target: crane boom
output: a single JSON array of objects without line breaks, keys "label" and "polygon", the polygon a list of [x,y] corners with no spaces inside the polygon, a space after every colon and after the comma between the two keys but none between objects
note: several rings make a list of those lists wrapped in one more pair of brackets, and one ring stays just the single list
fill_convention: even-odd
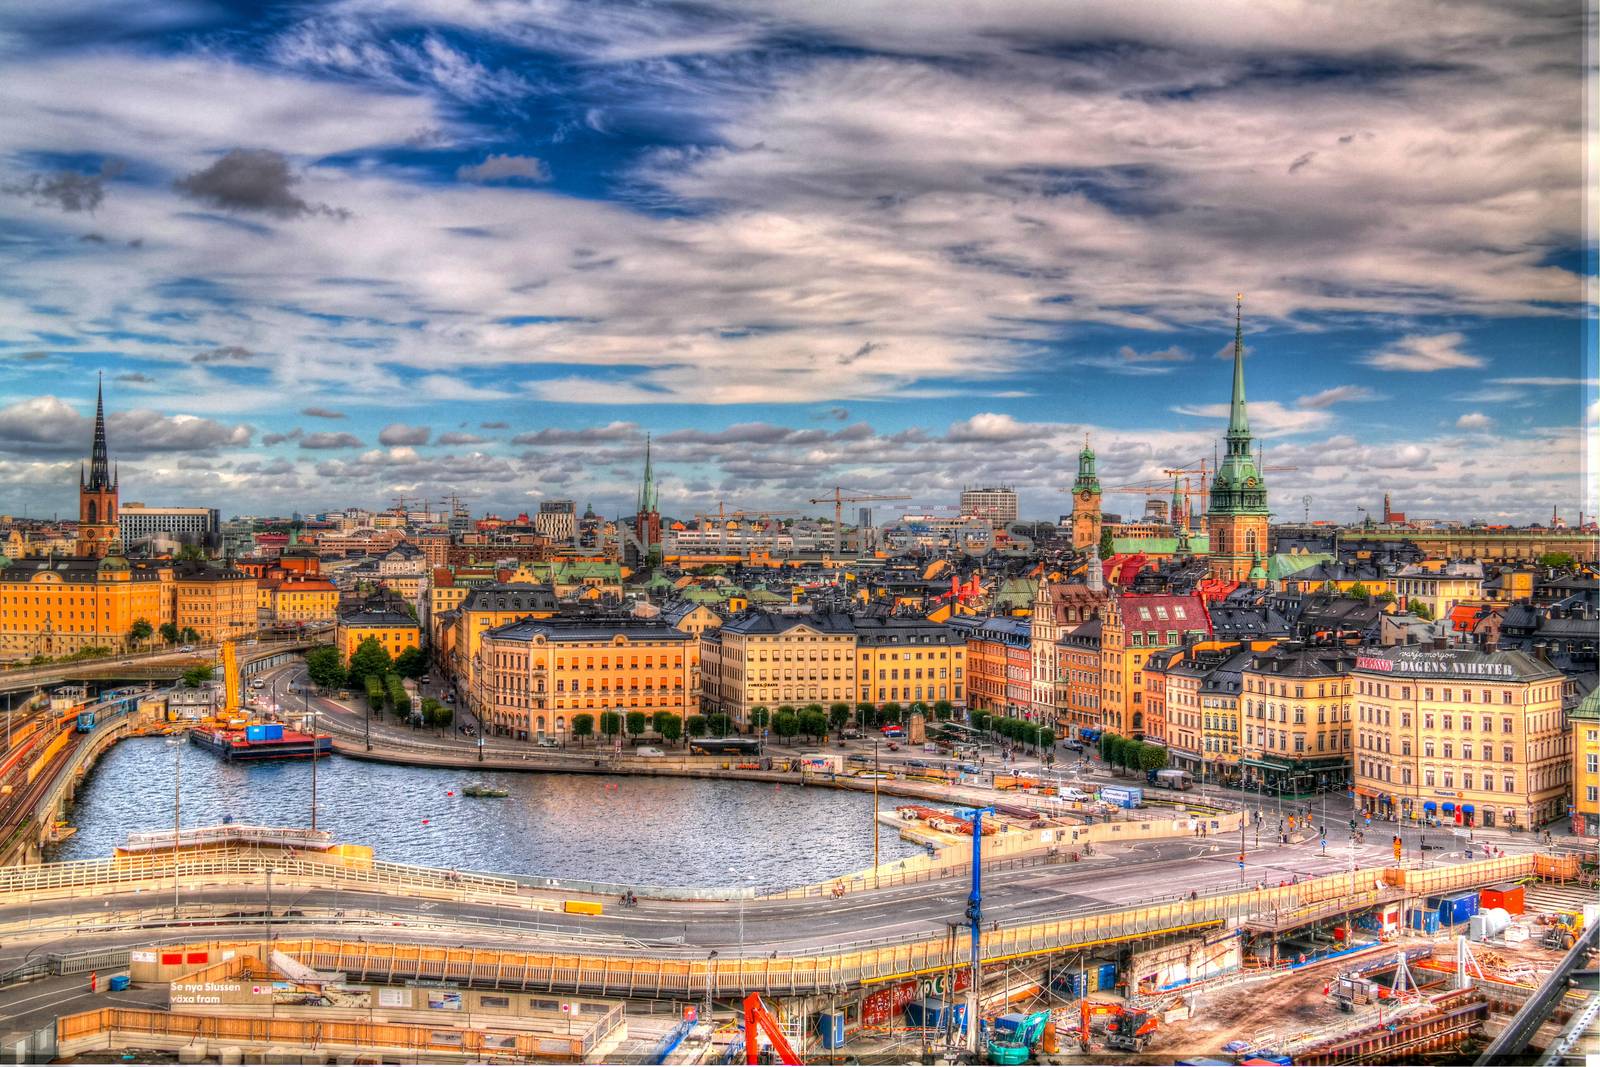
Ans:
[{"label": "crane boom", "polygon": [[744,1040],[746,1063],[752,1065],[759,1063],[759,1038],[763,1033],[772,1045],[782,1064],[789,1065],[802,1065],[803,1061],[788,1042],[777,1021],[765,1004],[759,992],[751,992],[745,998],[743,1007],[744,1013]]},{"label": "crane boom", "polygon": [[911,500],[911,496],[856,493],[845,497],[843,488],[836,485],[831,496],[809,499],[807,503],[816,504],[832,502],[834,506],[834,525],[835,541],[834,552],[836,556],[842,553],[842,504],[846,502],[895,501]]}]

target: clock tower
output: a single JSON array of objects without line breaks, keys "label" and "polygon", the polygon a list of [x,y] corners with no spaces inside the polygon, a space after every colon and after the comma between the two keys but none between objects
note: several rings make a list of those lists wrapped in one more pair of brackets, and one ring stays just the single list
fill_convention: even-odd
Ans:
[{"label": "clock tower", "polygon": [[1073,549],[1082,550],[1099,545],[1102,530],[1101,487],[1096,473],[1094,452],[1090,448],[1086,434],[1084,446],[1079,455],[1078,473],[1072,489],[1073,501],[1071,528]]},{"label": "clock tower", "polygon": [[1233,383],[1229,425],[1225,435],[1226,450],[1211,487],[1207,523],[1210,539],[1209,575],[1215,579],[1247,582],[1268,548],[1268,512],[1264,479],[1251,451],[1252,440],[1248,425],[1244,382],[1241,293],[1236,302],[1236,328],[1233,358]]}]

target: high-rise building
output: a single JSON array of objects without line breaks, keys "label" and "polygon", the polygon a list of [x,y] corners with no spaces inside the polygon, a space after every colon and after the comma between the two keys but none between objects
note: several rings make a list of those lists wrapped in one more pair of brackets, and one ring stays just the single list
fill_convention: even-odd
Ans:
[{"label": "high-rise building", "polygon": [[103,387],[97,384],[97,403],[91,456],[87,473],[80,467],[80,508],[77,547],[77,555],[87,558],[104,558],[110,553],[114,542],[119,541],[118,508],[119,498],[117,477],[109,462],[103,407]]},{"label": "high-rise building", "polygon": [[552,541],[571,542],[575,537],[577,530],[577,515],[574,500],[548,500],[541,502],[534,521],[536,532]]},{"label": "high-rise building", "polygon": [[986,521],[994,528],[1004,528],[1015,522],[1018,516],[1017,494],[1011,487],[1001,487],[964,488],[959,498],[961,514],[975,516]]},{"label": "high-rise building", "polygon": [[1225,437],[1226,450],[1213,481],[1208,514],[1210,576],[1216,579],[1241,582],[1251,580],[1258,570],[1263,581],[1262,561],[1268,549],[1268,514],[1265,483],[1251,450],[1252,440],[1248,423],[1244,381],[1241,294],[1236,305],[1236,329],[1233,358],[1233,380],[1229,422]]},{"label": "high-rise building", "polygon": [[150,507],[138,502],[130,502],[120,507],[118,517],[120,533],[124,544],[129,545],[155,537],[169,537],[182,543],[210,547],[218,542],[220,535],[220,510],[212,508],[162,508]]},{"label": "high-rise building", "polygon": [[1079,454],[1078,473],[1073,486],[1072,543],[1075,549],[1083,549],[1100,543],[1102,530],[1101,487],[1096,471],[1096,460],[1086,434],[1083,448]]}]

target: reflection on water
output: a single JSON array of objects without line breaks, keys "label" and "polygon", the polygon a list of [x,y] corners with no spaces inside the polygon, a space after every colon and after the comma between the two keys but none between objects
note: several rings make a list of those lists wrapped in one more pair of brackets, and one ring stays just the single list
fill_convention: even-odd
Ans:
[{"label": "reflection on water", "polygon": [[[531,774],[406,767],[335,757],[318,762],[318,825],[340,841],[371,845],[381,859],[437,866],[647,885],[722,886],[726,885],[791,886],[870,866],[872,856],[871,796],[860,793],[736,781]],[[131,832],[172,827],[175,749],[160,738],[134,738],[115,745],[86,779],[71,817],[79,832],[47,853],[51,860],[104,857]],[[311,768],[308,762],[230,765],[187,743],[181,747],[183,826],[217,825],[227,817],[240,824],[309,825]],[[879,835],[884,862],[919,852],[886,826]],[[461,787],[480,782],[505,787],[509,798],[462,798]]]}]

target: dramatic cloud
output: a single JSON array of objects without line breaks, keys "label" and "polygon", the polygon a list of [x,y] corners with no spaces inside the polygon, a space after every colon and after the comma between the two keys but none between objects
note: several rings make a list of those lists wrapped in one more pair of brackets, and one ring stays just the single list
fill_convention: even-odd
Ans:
[{"label": "dramatic cloud", "polygon": [[489,182],[511,180],[523,180],[541,182],[549,180],[550,176],[548,168],[541,160],[532,157],[509,155],[491,155],[481,163],[458,168],[455,175],[462,180],[476,182]]},{"label": "dramatic cloud", "polygon": [[[210,453],[222,448],[249,446],[253,431],[246,425],[229,425],[190,415],[163,415],[146,409],[110,413],[107,418],[108,434],[117,441],[120,454],[140,456],[177,452]],[[29,455],[87,455],[92,442],[93,421],[56,396],[46,395],[10,404],[0,410],[0,451]]]},{"label": "dramatic cloud", "polygon": [[285,219],[316,215],[338,218],[349,218],[349,211],[320,204],[313,205],[294,194],[293,189],[298,180],[291,172],[288,160],[283,154],[269,150],[234,149],[209,166],[177,180],[173,185],[178,191],[208,206],[227,211],[268,214]]},{"label": "dramatic cloud", "polygon": [[362,447],[363,442],[348,432],[316,432],[303,435],[299,440],[300,449],[319,450]]},{"label": "dramatic cloud", "polygon": [[1487,360],[1460,351],[1459,347],[1466,338],[1461,332],[1427,336],[1406,336],[1384,350],[1365,359],[1369,365],[1386,370],[1416,372],[1430,372],[1453,369],[1470,369],[1485,366]]},{"label": "dramatic cloud", "polygon": [[426,426],[410,426],[400,423],[393,423],[384,427],[379,434],[379,443],[385,446],[410,446],[427,444],[432,430]]},{"label": "dramatic cloud", "polygon": [[1364,386],[1352,385],[1342,385],[1323,390],[1317,393],[1299,397],[1296,401],[1297,407],[1309,409],[1323,409],[1342,403],[1372,400],[1378,395],[1372,390]]}]

